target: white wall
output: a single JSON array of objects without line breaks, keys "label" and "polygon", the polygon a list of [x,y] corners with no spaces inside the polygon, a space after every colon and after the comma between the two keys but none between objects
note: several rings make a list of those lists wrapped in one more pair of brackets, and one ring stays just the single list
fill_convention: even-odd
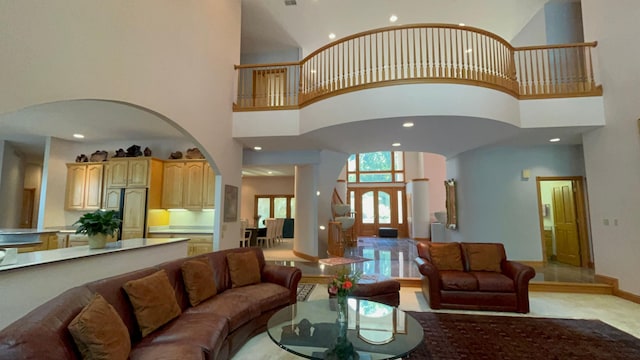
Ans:
[{"label": "white wall", "polygon": [[[469,151],[447,161],[447,177],[457,179],[458,231],[447,230],[448,241],[487,242],[503,242],[509,258],[517,260],[542,261],[542,249],[539,225],[537,192],[535,176],[584,176],[582,150],[580,146],[557,146],[523,147],[495,147]],[[522,169],[530,169],[531,177],[526,181],[520,178]]]},{"label": "white wall", "polygon": [[[241,197],[241,208],[240,217],[248,220],[250,225],[253,225],[253,219],[255,208],[255,195],[294,195],[295,189],[295,178],[292,176],[279,176],[271,177],[267,176],[255,177],[249,177],[245,176],[242,180]],[[263,216],[260,220],[263,220],[267,217]]]},{"label": "white wall", "polygon": [[[0,54],[12,54],[4,58],[0,73],[4,85],[0,88],[0,113],[11,112],[31,105],[69,99],[102,99],[123,101],[150,109],[172,120],[193,137],[195,143],[206,153],[221,178],[217,183],[218,190],[225,184],[240,186],[241,162],[241,146],[231,138],[231,126],[234,79],[233,65],[239,63],[240,43],[240,1],[234,0],[139,0],[134,2],[123,0],[92,2],[77,0],[43,2],[38,0],[5,1],[0,4],[0,21],[4,28],[0,42]],[[236,236],[214,241],[216,248],[236,247],[240,224],[236,222],[224,224],[226,229]],[[218,195],[216,208],[222,203]]]},{"label": "white wall", "polygon": [[581,9],[581,4],[579,0],[552,0],[545,4],[544,8],[547,44],[556,44],[579,43],[584,42],[583,27]]},{"label": "white wall", "polygon": [[[637,0],[617,0],[614,5],[607,1],[595,0],[582,0],[582,4],[585,39],[599,41],[596,49],[597,77],[603,86],[606,122],[607,126],[584,135],[583,139],[588,186],[594,255],[596,273],[619,279],[621,290],[640,295],[640,284],[638,280],[640,248],[640,222],[637,217],[640,212],[640,193],[637,189],[640,182],[640,138],[637,120],[640,113],[640,103],[636,100],[640,89],[640,49],[638,45],[640,10]],[[604,225],[604,219],[610,220],[610,226]],[[613,219],[618,219],[618,226],[613,226]]]},{"label": "white wall", "polygon": [[545,12],[543,6],[530,20],[510,42],[514,47],[525,46],[542,45],[547,43],[546,36]]},{"label": "white wall", "polygon": [[27,162],[25,165],[24,188],[33,188],[35,189],[32,219],[32,226],[37,227],[38,214],[38,210],[40,201],[40,193],[42,177],[42,164],[40,163]]}]

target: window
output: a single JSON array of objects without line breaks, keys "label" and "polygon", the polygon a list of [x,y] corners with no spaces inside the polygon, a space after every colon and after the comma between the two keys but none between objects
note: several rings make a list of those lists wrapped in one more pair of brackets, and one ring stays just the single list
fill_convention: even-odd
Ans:
[{"label": "window", "polygon": [[262,220],[269,218],[293,218],[295,211],[295,198],[291,195],[256,195],[254,208],[255,210],[254,216],[260,215],[259,226],[260,228],[265,227]]},{"label": "window", "polygon": [[353,154],[348,158],[347,165],[347,181],[351,183],[383,183],[404,182],[405,178],[404,173],[404,159],[403,152],[379,151],[381,152],[361,153]]}]

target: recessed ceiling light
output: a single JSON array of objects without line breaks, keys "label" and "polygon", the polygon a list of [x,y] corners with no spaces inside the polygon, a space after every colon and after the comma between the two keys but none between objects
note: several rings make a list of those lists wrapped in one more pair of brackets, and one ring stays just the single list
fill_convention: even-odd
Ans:
[{"label": "recessed ceiling light", "polygon": [[548,141],[552,142],[558,142],[562,139],[558,138],[553,138]]},{"label": "recessed ceiling light", "polygon": [[397,147],[401,146],[401,143],[393,143],[392,145],[393,147]]},{"label": "recessed ceiling light", "polygon": [[253,149],[257,151],[263,150],[262,149],[262,147],[258,146],[255,146]]},{"label": "recessed ceiling light", "polygon": [[389,19],[390,22],[393,23],[397,21],[398,19],[399,18],[395,15],[391,15]]},{"label": "recessed ceiling light", "polygon": [[333,33],[331,33],[328,35],[329,39],[335,39],[336,35]]},{"label": "recessed ceiling light", "polygon": [[318,196],[320,196],[320,191],[317,191],[316,194]]},{"label": "recessed ceiling light", "polygon": [[459,26],[465,26],[465,23],[459,23]]},{"label": "recessed ceiling light", "polygon": [[268,174],[273,174],[273,171],[268,171]]},{"label": "recessed ceiling light", "polygon": [[414,125],[414,123],[412,122],[405,122],[404,124],[403,122],[403,127],[408,128],[413,127]]},{"label": "recessed ceiling light", "polygon": [[85,136],[82,134],[77,133],[72,135],[74,136],[72,137],[79,139],[83,139]]}]

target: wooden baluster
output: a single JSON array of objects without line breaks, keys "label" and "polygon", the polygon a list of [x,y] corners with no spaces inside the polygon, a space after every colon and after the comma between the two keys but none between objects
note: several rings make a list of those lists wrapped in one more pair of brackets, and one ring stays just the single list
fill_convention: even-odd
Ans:
[{"label": "wooden baluster", "polygon": [[[404,35],[404,31],[403,29],[399,31],[400,38],[399,47],[400,53],[399,74],[398,79],[401,79],[405,77],[404,47],[403,49],[404,42],[403,39]],[[397,50],[398,46],[396,43],[396,48]]]},{"label": "wooden baluster", "polygon": [[[398,79],[399,78],[398,73],[399,67],[398,58],[398,54],[397,52],[398,48],[397,39],[397,35],[396,30],[393,30],[393,41],[394,67],[394,71],[393,76],[394,74],[394,79]],[[391,42],[389,44],[391,47]]]},{"label": "wooden baluster", "polygon": [[[447,76],[448,78],[452,78],[454,77],[453,73],[455,70],[454,71],[453,58],[453,45],[452,34],[453,36],[451,29],[444,29],[445,47],[445,54],[448,58],[447,65]],[[448,49],[448,55],[446,55],[447,53],[447,47]],[[447,34],[448,36],[448,40],[446,40],[447,38]]]},{"label": "wooden baluster", "polygon": [[586,49],[588,57],[589,78],[589,90],[592,91],[596,88],[594,72],[592,59],[591,52],[592,47],[587,47]]},{"label": "wooden baluster", "polygon": [[419,78],[420,75],[418,65],[418,57],[416,51],[417,51],[416,46],[417,46],[416,42],[416,30],[419,32],[419,29],[413,29],[412,28],[412,33],[413,53],[413,74],[412,78]]},{"label": "wooden baluster", "polygon": [[441,29],[437,27],[438,47],[438,60],[439,64],[440,64],[438,73],[438,77],[444,77],[445,69],[445,64],[443,61],[442,46],[441,33]]}]

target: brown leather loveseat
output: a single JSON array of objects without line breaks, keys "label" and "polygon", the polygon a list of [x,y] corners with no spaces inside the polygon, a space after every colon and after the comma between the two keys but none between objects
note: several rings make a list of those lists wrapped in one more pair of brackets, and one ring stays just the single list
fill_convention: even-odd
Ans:
[{"label": "brown leather loveseat", "polygon": [[[82,359],[82,353],[99,334],[87,330],[93,326],[105,331],[112,329],[110,322],[91,324],[110,313],[111,318],[119,316],[122,322],[115,320],[113,327],[119,330],[119,341],[110,340],[109,346],[123,346],[117,358],[142,359],[228,359],[253,336],[264,331],[269,317],[283,307],[296,302],[296,289],[302,273],[298,268],[266,264],[261,248],[242,248],[214,252],[164,263],[151,267],[88,283],[68,290],[35,309],[0,332],[0,360],[29,359]],[[172,304],[152,316],[143,315],[157,301],[163,302],[168,298]],[[75,334],[70,334],[71,325],[84,336],[94,336],[88,343],[79,345]],[[166,317],[168,313],[171,318],[163,323],[153,316]],[[104,310],[109,304],[115,310],[89,312],[96,308]],[[158,289],[166,289],[165,293],[159,296]],[[145,299],[145,292],[155,294]],[[148,309],[143,301],[150,301]],[[116,358],[110,355],[102,358]],[[94,315],[93,320],[87,314]]]},{"label": "brown leather loveseat", "polygon": [[528,283],[535,275],[535,271],[532,267],[516,262],[507,260],[504,246],[499,243],[443,243],[421,242],[417,244],[418,256],[415,260],[422,275],[422,291],[432,309],[454,309],[504,311],[523,313],[529,313]]}]

